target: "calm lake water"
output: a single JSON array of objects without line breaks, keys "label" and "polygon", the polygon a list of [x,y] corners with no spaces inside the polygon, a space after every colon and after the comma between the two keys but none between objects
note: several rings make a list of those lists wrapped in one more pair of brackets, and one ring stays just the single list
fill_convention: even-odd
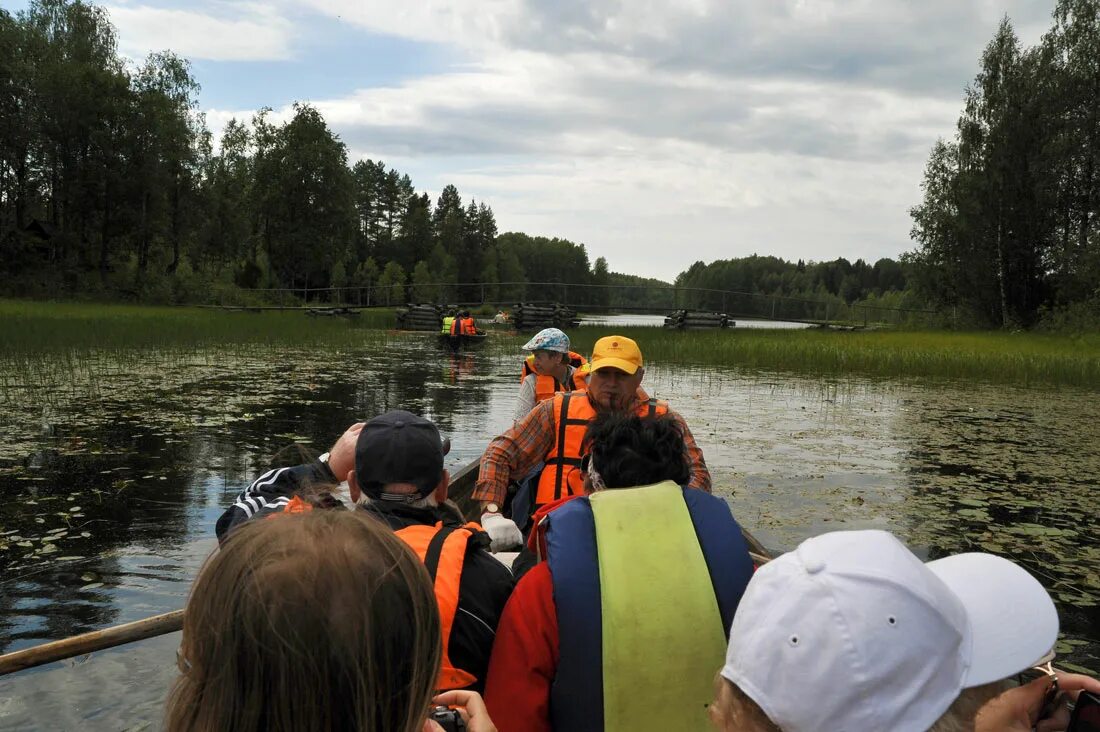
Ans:
[{"label": "calm lake water", "polygon": [[[294,455],[272,457],[293,441],[324,451],[349,423],[397,406],[430,416],[454,442],[449,461],[453,468],[479,456],[488,439],[509,425],[517,387],[519,356],[502,347],[460,356],[441,352],[430,338],[360,332],[334,348],[253,346],[183,351],[123,351],[83,355],[67,364],[48,359],[0,372],[0,644],[7,651],[180,608],[198,568],[214,546],[213,522],[238,490],[269,466],[296,462]],[[969,550],[994,551],[1024,563],[1059,601],[1064,635],[1058,650],[1073,665],[1100,671],[1100,523],[1096,508],[1100,494],[1100,415],[1095,392],[1069,389],[1028,389],[947,382],[831,380],[718,368],[673,368],[654,362],[647,371],[645,386],[683,414],[703,448],[718,492],[729,500],[737,517],[769,547],[786,550],[807,536],[829,530],[874,527],[894,531],[924,558]],[[0,678],[0,729],[159,729],[164,695],[174,676],[178,633]]]}]

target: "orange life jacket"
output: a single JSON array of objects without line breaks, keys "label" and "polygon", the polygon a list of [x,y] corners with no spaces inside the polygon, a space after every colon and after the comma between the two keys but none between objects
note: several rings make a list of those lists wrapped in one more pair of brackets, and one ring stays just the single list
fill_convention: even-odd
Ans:
[{"label": "orange life jacket", "polygon": [[[520,381],[522,383],[528,375],[537,373],[534,367],[534,353],[530,353],[525,359],[522,364]],[[569,359],[569,364],[576,369],[580,369],[588,364],[587,359],[582,355],[571,351],[568,353]]]},{"label": "orange life jacket", "polygon": [[535,394],[536,403],[540,403],[554,397],[555,393],[570,391],[583,391],[587,389],[586,373],[582,373],[581,369],[575,369],[570,379],[570,389],[566,390],[564,385],[552,376],[539,374],[536,379]]},{"label": "orange life jacket", "polygon": [[284,505],[281,512],[271,513],[263,517],[266,520],[284,514],[293,514],[309,512],[313,510],[313,505],[307,502],[295,494],[289,502]]},{"label": "orange life jacket", "polygon": [[[536,506],[559,500],[564,496],[583,494],[583,474],[580,468],[583,456],[582,445],[588,423],[596,417],[596,411],[592,406],[586,392],[568,392],[554,395],[553,422],[556,442],[546,457],[545,466],[540,476],[535,502]],[[652,399],[638,404],[635,413],[640,417],[662,415],[668,412],[667,402]]]},{"label": "orange life jacket", "polygon": [[560,392],[578,390],[583,390],[587,388],[588,363],[584,356],[573,352],[569,352],[569,364],[574,370],[570,380],[570,389],[565,389],[563,384],[550,375],[538,374],[533,365],[534,361],[534,353],[530,354],[524,361],[521,373],[521,383],[528,375],[537,374],[535,402],[540,403],[553,397],[555,393]]},{"label": "orange life jacket", "polygon": [[435,595],[439,609],[442,628],[442,666],[435,689],[442,691],[468,687],[477,681],[475,676],[453,665],[449,657],[449,641],[458,606],[460,582],[468,541],[473,531],[481,529],[475,523],[458,528],[444,527],[440,521],[433,526],[413,525],[395,532],[417,555],[425,565],[433,581]]},{"label": "orange life jacket", "polygon": [[451,332],[452,335],[476,335],[477,331],[474,319],[471,316],[466,318],[456,318],[452,325]]}]

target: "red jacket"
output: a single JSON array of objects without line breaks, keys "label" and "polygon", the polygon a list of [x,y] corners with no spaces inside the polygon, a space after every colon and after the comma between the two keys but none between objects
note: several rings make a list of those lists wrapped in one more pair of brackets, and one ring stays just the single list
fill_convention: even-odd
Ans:
[{"label": "red jacket", "polygon": [[531,525],[537,529],[530,531],[527,541],[528,549],[536,555],[540,562],[546,558],[545,535],[545,528],[541,525],[543,518],[558,507],[570,500],[577,498],[580,494],[564,496],[555,501],[541,505],[532,516]]},{"label": "red jacket", "polygon": [[553,600],[552,579],[547,562],[540,562],[522,577],[506,604],[495,638],[485,688],[485,700],[490,714],[499,732],[551,732],[549,713],[551,686],[555,677],[559,661],[557,616]]},{"label": "red jacket", "polygon": [[540,525],[541,519],[562,504],[580,496],[572,495],[542,506],[534,513],[533,522],[537,528],[529,534],[528,546],[541,560],[520,579],[506,605],[496,632],[485,688],[485,699],[491,717],[500,732],[552,732],[549,715],[550,691],[559,664],[559,647],[558,622],[553,597],[552,577],[545,559],[544,529]]}]

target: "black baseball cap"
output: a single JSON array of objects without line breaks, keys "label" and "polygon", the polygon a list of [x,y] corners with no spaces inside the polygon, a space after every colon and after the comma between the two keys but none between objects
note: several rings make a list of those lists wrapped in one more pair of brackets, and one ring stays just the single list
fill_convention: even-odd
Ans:
[{"label": "black baseball cap", "polygon": [[[431,421],[403,410],[394,410],[375,417],[366,423],[357,440],[355,454],[356,477],[362,491],[371,498],[388,498],[390,494],[383,494],[383,486],[394,483],[409,483],[417,486],[417,497],[424,497],[430,494],[439,483],[443,472],[444,458],[450,447],[450,440],[442,440],[439,431]],[[395,497],[406,501],[410,496],[403,494]]]}]

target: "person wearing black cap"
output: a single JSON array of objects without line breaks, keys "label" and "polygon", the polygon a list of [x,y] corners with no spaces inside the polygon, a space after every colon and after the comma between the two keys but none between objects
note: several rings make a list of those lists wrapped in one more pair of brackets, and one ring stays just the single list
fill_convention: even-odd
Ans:
[{"label": "person wearing black cap", "polygon": [[351,499],[359,509],[388,524],[425,562],[434,581],[444,628],[444,660],[439,689],[467,688],[482,691],[496,627],[515,582],[509,569],[488,554],[489,538],[476,524],[465,524],[456,511],[444,504],[450,479],[443,462],[449,446],[431,421],[399,409],[351,426],[318,461],[295,467],[273,469],[256,480],[217,521],[216,530],[219,541],[225,541],[236,526],[250,519],[306,507],[302,497],[309,496],[310,506],[337,507],[343,505],[320,487],[332,487],[346,478]]}]

